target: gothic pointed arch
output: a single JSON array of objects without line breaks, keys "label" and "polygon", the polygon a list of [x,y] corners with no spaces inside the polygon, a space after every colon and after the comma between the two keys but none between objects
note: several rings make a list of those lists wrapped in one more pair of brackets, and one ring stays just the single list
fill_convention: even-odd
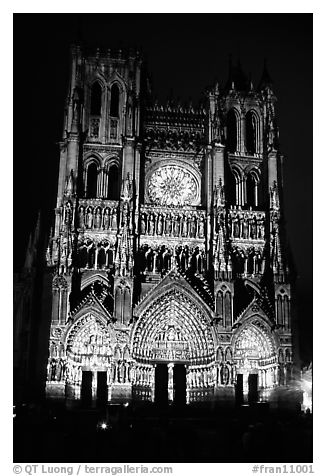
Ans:
[{"label": "gothic pointed arch", "polygon": [[120,93],[120,89],[117,82],[116,82],[111,85],[110,103],[110,116],[113,117],[119,117],[119,113],[121,100]]},{"label": "gothic pointed arch", "polygon": [[95,80],[91,86],[91,92],[90,111],[91,115],[96,115],[100,116],[101,115],[102,103],[102,94],[103,92],[102,87],[99,81]]},{"label": "gothic pointed arch", "polygon": [[205,306],[200,305],[198,298],[192,294],[190,290],[176,282],[160,287],[136,312],[139,316],[132,333],[132,348],[133,356],[136,360],[153,362],[160,361],[186,361],[193,365],[212,362],[215,356],[216,338],[213,328],[210,324],[211,320],[211,314]]},{"label": "gothic pointed arch", "polygon": [[94,309],[88,310],[75,319],[73,321],[66,331],[64,340],[67,359],[69,364],[81,365],[85,367],[91,367],[98,366],[102,367],[107,365],[107,355],[112,354],[112,330],[103,315]]},{"label": "gothic pointed arch", "polygon": [[119,169],[117,164],[114,163],[109,167],[108,172],[108,179],[107,194],[107,198],[111,200],[119,200],[120,184]]},{"label": "gothic pointed arch", "polygon": [[254,315],[236,330],[238,331],[233,335],[232,340],[233,355],[236,362],[239,366],[250,366],[250,361],[252,368],[257,367],[257,368],[276,363],[277,361],[277,342],[270,329],[259,315]]},{"label": "gothic pointed arch", "polygon": [[258,127],[256,114],[251,110],[246,113],[245,120],[246,131],[245,136],[245,140],[246,150],[248,154],[253,155],[258,152],[257,151],[257,139]]},{"label": "gothic pointed arch", "polygon": [[239,146],[238,134],[239,130],[239,124],[238,115],[237,111],[233,108],[228,111],[226,123],[227,123],[227,147],[229,152],[233,153],[237,151]]},{"label": "gothic pointed arch", "polygon": [[97,194],[97,184],[98,168],[94,160],[88,164],[86,171],[86,197],[89,198],[96,198]]},{"label": "gothic pointed arch", "polygon": [[102,274],[98,273],[94,273],[96,274],[89,274],[84,276],[86,277],[82,277],[81,284],[81,290],[82,290],[89,286],[93,283],[97,281],[98,281],[104,284],[105,286],[110,287],[110,283],[107,277]]}]

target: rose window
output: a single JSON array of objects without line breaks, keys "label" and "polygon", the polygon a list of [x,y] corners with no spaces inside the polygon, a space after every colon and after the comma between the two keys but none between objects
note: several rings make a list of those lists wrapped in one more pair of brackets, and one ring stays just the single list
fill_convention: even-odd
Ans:
[{"label": "rose window", "polygon": [[162,167],[153,172],[148,182],[148,186],[147,190],[148,196],[151,202],[162,206],[178,206],[195,204],[198,199],[198,185],[194,175],[179,166],[172,165]]}]

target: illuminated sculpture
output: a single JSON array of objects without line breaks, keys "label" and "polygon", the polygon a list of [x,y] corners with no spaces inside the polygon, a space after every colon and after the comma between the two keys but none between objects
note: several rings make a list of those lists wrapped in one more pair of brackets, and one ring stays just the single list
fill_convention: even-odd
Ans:
[{"label": "illuminated sculpture", "polygon": [[137,53],[111,55],[84,55],[78,46],[72,49],[72,69],[64,124],[54,231],[47,250],[48,269],[53,272],[52,311],[46,391],[48,398],[85,399],[95,403],[104,389],[104,401],[124,401],[132,398],[152,401],[164,395],[170,400],[190,402],[225,398],[234,399],[235,391],[250,392],[255,383],[257,392],[289,384],[293,368],[290,272],[284,246],[285,239],[282,219],[281,166],[282,158],[275,133],[274,93],[266,70],[257,91],[242,82],[232,70],[225,88],[216,87],[207,93],[206,104],[197,109],[172,103],[161,105],[151,101],[145,88],[143,62]]}]

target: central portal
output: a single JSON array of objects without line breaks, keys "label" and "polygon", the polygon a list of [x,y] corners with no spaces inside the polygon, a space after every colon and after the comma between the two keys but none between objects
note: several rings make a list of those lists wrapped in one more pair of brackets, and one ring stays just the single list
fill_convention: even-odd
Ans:
[{"label": "central portal", "polygon": [[155,369],[155,402],[160,405],[167,405],[169,402],[181,406],[186,404],[186,367],[184,364],[162,363],[157,363]]}]

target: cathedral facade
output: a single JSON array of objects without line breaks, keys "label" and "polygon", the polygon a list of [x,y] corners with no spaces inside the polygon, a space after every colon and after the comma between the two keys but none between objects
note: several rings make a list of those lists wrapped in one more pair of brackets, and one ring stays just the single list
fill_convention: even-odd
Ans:
[{"label": "cathedral facade", "polygon": [[217,84],[206,91],[205,102],[196,107],[170,101],[161,105],[152,98],[143,62],[138,53],[109,52],[89,54],[74,46],[71,52],[71,72],[65,112],[63,137],[60,146],[60,162],[55,222],[46,255],[48,269],[52,274],[52,311],[47,372],[46,393],[49,398],[94,402],[141,400],[191,403],[226,398],[255,399],[289,383],[293,366],[290,270],[286,255],[283,219],[282,164],[275,113],[275,95],[266,68],[258,88],[246,79],[239,67],[230,69],[230,78],[222,88]]}]

